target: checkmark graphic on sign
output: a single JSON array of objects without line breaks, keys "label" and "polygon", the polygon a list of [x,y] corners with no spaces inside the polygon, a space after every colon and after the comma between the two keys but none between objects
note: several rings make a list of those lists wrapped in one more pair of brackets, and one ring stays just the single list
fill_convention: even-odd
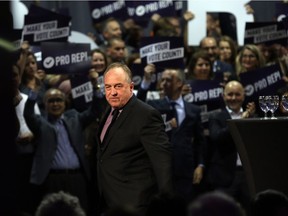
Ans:
[{"label": "checkmark graphic on sign", "polygon": [[49,68],[53,67],[55,62],[54,59],[55,58],[50,57],[46,57],[43,62],[43,64],[45,68]]}]

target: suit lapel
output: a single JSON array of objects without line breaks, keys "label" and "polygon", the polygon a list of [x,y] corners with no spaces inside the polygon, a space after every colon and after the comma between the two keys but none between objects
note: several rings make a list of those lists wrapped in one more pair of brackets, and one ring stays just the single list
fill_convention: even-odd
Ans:
[{"label": "suit lapel", "polygon": [[[121,126],[123,123],[124,125],[125,120],[129,115],[129,114],[133,108],[137,100],[137,98],[133,95],[129,102],[126,104],[124,108],[121,112],[119,116],[116,120],[113,126],[110,130],[108,134],[103,143],[102,144],[100,140],[100,136],[101,135],[97,136],[99,140],[99,144],[100,142],[103,147],[102,151],[103,153],[109,144],[114,135]],[[104,122],[102,128],[104,127],[105,121]],[[109,112],[108,113],[109,115]]]}]

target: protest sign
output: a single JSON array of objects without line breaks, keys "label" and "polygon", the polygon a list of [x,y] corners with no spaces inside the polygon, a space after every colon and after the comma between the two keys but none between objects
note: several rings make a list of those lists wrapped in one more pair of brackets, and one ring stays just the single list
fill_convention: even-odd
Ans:
[{"label": "protest sign", "polygon": [[111,17],[122,20],[122,21],[128,18],[127,9],[125,4],[125,0],[119,0],[115,1],[89,1],[89,2],[91,17],[93,21],[93,23],[99,23]]},{"label": "protest sign", "polygon": [[223,87],[221,86],[220,85],[218,81],[210,80],[188,80],[187,83],[191,85],[192,91],[191,93],[184,96],[184,100],[200,106],[201,110],[201,119],[203,124],[205,128],[208,128],[208,123],[209,115],[214,112],[219,112],[220,109],[223,105],[222,95],[223,91]]},{"label": "protest sign", "polygon": [[29,8],[29,13],[25,16],[24,21],[24,25],[22,34],[23,36],[23,40],[29,41],[30,45],[38,45],[42,42],[47,41],[56,41],[63,42],[67,41],[68,37],[70,34],[70,25],[71,17],[58,14],[43,8],[33,5]]},{"label": "protest sign", "polygon": [[258,101],[258,97],[261,95],[270,95],[277,94],[277,90],[285,86],[286,85],[283,79],[282,78],[283,74],[279,65],[280,64],[277,64],[273,65],[257,69],[258,70],[251,71],[244,73],[242,73],[239,75],[241,83],[242,83],[245,89],[246,99],[248,101]]},{"label": "protest sign", "polygon": [[88,73],[88,71],[91,67],[91,62],[88,57],[90,50],[90,44],[82,44],[63,42],[41,42],[42,57],[42,61],[43,69],[48,73],[55,74],[84,73]]},{"label": "protest sign", "polygon": [[276,43],[281,44],[285,46],[287,45],[287,38],[288,40],[287,30],[284,24],[281,20],[281,22],[265,22],[257,23],[259,22],[253,23],[246,23],[244,44],[257,44],[266,43],[264,44],[270,45]]},{"label": "protest sign", "polygon": [[140,54],[141,60],[143,63],[150,64],[154,64],[159,68],[163,68],[163,69],[168,67],[184,69],[184,51],[183,38],[177,37],[143,37],[140,44]]},{"label": "protest sign", "polygon": [[87,76],[83,75],[75,75],[70,78],[71,84],[71,91],[73,102],[73,106],[78,110],[85,110],[91,102],[93,98],[93,87],[91,82]]}]

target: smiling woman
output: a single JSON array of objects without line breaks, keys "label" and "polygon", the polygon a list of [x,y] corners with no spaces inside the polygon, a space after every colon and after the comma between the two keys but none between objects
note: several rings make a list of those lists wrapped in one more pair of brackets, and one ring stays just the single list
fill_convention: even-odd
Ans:
[{"label": "smiling woman", "polygon": [[247,44],[241,49],[236,58],[236,71],[238,76],[240,75],[238,74],[245,72],[257,69],[265,66],[265,59],[262,53],[258,47],[256,45],[252,44]]}]

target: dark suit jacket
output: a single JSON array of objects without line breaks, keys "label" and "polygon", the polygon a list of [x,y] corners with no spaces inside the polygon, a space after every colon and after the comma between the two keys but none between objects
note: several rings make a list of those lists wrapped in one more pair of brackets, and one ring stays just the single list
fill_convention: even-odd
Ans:
[{"label": "dark suit jacket", "polygon": [[212,184],[216,187],[222,187],[229,186],[233,180],[235,175],[236,162],[237,158],[237,151],[236,146],[231,135],[227,124],[227,120],[231,119],[230,115],[226,109],[224,108],[221,112],[217,113],[211,115],[209,119],[209,126],[210,136],[213,147],[213,153],[209,170],[209,178]]},{"label": "dark suit jacket", "polygon": [[[25,107],[24,112],[24,116],[28,126],[35,136],[36,141],[36,149],[32,166],[30,182],[39,185],[43,183],[49,173],[51,163],[54,157],[56,149],[57,141],[57,131],[55,126],[51,123],[50,123],[46,117],[34,114],[34,107],[35,101],[28,98]],[[97,116],[97,100],[94,99],[93,104],[90,108],[85,111],[80,113],[75,110],[69,110],[64,113],[64,123],[67,130],[70,142],[75,151],[78,156],[81,165],[88,180],[90,179],[90,172],[87,160],[85,157],[84,144],[85,146],[85,138],[83,132],[84,128],[92,122]]]},{"label": "dark suit jacket", "polygon": [[[203,133],[203,129],[201,121],[200,111],[201,111],[199,107],[190,103],[183,101],[186,115],[182,123],[176,128],[172,130],[171,138],[173,158],[173,176],[189,178],[191,179],[193,178],[193,173],[195,168],[200,164],[205,164],[205,157],[204,153],[206,144],[205,138]],[[146,102],[155,108],[162,113],[166,113],[171,109],[168,101],[165,97],[164,99],[154,100],[148,101]],[[191,181],[192,186],[192,179]]]},{"label": "dark suit jacket", "polygon": [[[129,204],[139,209],[145,208],[148,204],[152,196],[159,191],[167,191],[171,192],[172,188],[171,163],[171,147],[164,129],[164,124],[159,112],[150,106],[139,100],[133,95],[122,111],[110,130],[108,135],[105,139],[104,143],[100,143],[100,138],[101,130],[98,131],[98,148],[97,152],[98,176],[99,193],[104,197],[107,204],[110,208],[114,206]],[[110,111],[109,108],[100,123],[100,128],[102,128]],[[100,148],[101,144],[105,147]]]}]

